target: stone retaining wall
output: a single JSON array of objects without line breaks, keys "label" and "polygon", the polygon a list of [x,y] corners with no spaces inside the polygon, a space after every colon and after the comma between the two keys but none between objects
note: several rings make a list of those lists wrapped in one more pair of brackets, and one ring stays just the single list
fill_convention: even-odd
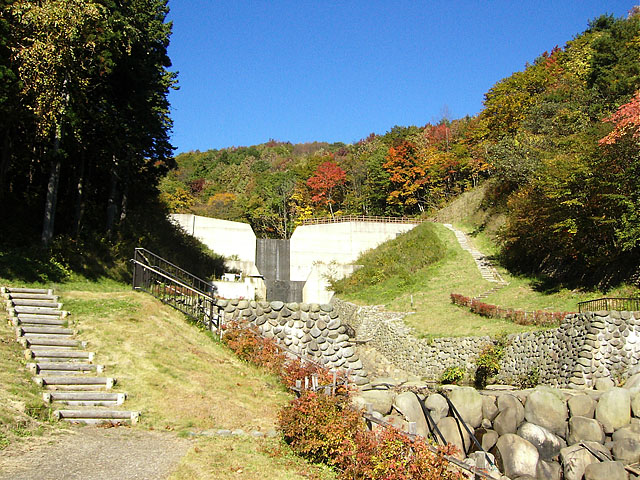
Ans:
[{"label": "stone retaining wall", "polygon": [[352,373],[352,380],[359,384],[367,383],[366,374],[350,339],[347,326],[343,325],[338,313],[331,304],[285,303],[281,301],[261,302],[234,299],[236,300],[218,300],[217,305],[223,309],[224,321],[243,320],[248,322],[259,330],[263,336],[280,341],[292,351],[314,358],[328,368],[337,368],[350,369]]},{"label": "stone retaining wall", "polygon": [[[640,312],[613,312],[594,312],[567,315],[558,328],[541,331],[509,335],[500,373],[501,380],[506,382],[520,378],[536,369],[541,383],[558,387],[593,387],[597,379],[623,377],[629,369],[640,363]],[[483,347],[492,341],[489,337],[460,337],[425,339],[417,338],[402,320],[403,314],[382,311],[373,307],[359,307],[335,298],[332,303],[357,331],[359,336],[405,371],[437,381],[447,367],[462,367],[469,371],[475,370],[475,362]]]},{"label": "stone retaining wall", "polygon": [[[600,381],[598,386],[601,390],[580,391],[539,386],[532,390],[510,391],[478,391],[470,387],[447,386],[441,393],[407,390],[407,385],[391,386],[385,378],[383,382],[373,381],[368,390],[362,391],[352,399],[356,405],[371,410],[372,415],[405,431],[409,431],[409,422],[415,424],[415,432],[426,437],[430,436],[430,428],[424,411],[427,411],[445,440],[458,448],[457,456],[471,466],[488,467],[485,456],[471,440],[471,436],[458,423],[445,397],[450,400],[489,457],[508,478],[544,480],[612,480],[638,478],[626,474],[623,466],[640,461],[640,372],[629,378],[624,388],[613,387],[612,381]],[[504,478],[490,466],[492,478]]]},{"label": "stone retaining wall", "polygon": [[640,312],[601,311],[567,315],[558,329],[520,334],[509,336],[509,344],[505,350],[502,373],[507,377],[516,377],[521,373],[537,369],[542,383],[556,386],[585,387],[593,387],[598,378],[622,378],[632,368],[640,363]]}]

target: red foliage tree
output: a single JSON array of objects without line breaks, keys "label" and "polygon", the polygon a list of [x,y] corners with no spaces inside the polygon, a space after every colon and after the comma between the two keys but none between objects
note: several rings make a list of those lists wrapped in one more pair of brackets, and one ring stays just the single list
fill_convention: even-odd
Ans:
[{"label": "red foliage tree", "polygon": [[630,135],[634,139],[640,139],[640,91],[638,91],[629,102],[623,105],[613,114],[602,121],[613,123],[614,127],[613,131],[599,141],[600,145],[610,145],[614,144],[626,135]]},{"label": "red foliage tree", "polygon": [[346,182],[346,174],[344,170],[333,161],[326,161],[318,166],[313,176],[307,180],[307,184],[313,191],[312,201],[317,204],[324,206],[328,206],[332,217],[334,216],[333,207],[335,194],[338,188]]}]

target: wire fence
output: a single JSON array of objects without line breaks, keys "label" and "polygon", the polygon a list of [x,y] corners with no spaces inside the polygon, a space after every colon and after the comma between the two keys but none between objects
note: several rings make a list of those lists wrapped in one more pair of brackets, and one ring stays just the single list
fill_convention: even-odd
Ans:
[{"label": "wire fence", "polygon": [[604,297],[602,298],[578,303],[579,313],[593,311],[640,311],[640,298],[608,297]]}]

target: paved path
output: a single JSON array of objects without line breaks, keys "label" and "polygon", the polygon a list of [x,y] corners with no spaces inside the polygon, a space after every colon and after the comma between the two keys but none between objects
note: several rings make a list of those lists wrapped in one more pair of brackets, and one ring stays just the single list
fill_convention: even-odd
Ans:
[{"label": "paved path", "polygon": [[13,444],[4,450],[0,450],[0,480],[126,480],[130,479],[143,480],[155,480],[166,479],[176,467],[192,443],[189,439],[178,438],[174,433],[145,431],[122,427],[112,428],[80,427],[72,429],[67,433],[44,437],[33,437],[18,444]]}]

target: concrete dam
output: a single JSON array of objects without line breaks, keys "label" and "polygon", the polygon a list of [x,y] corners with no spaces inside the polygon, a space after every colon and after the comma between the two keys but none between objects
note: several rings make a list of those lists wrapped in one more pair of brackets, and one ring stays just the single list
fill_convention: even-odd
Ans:
[{"label": "concrete dam", "polygon": [[297,226],[290,239],[257,238],[249,224],[204,217],[191,214],[172,214],[171,219],[185,231],[197,238],[215,252],[225,257],[227,268],[241,271],[246,283],[233,282],[230,275],[221,282],[215,282],[221,295],[230,298],[248,298],[253,290],[256,297],[270,301],[277,300],[288,302],[327,303],[333,295],[328,280],[344,278],[358,268],[355,262],[362,253],[415,227],[416,223],[394,219],[384,220],[368,217],[341,217],[316,224]]}]

